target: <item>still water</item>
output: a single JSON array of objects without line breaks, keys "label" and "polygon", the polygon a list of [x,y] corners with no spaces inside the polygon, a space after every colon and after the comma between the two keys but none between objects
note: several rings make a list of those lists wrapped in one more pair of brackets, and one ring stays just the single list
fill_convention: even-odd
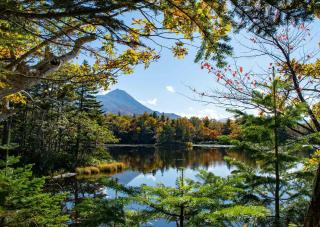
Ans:
[{"label": "still water", "polygon": [[159,183],[161,183],[167,186],[175,186],[176,180],[180,173],[180,169],[183,168],[185,177],[195,180],[200,169],[204,169],[208,171],[212,172],[216,175],[224,177],[230,174],[233,169],[223,160],[226,155],[242,160],[246,160],[245,156],[235,152],[232,152],[226,148],[195,147],[190,150],[184,149],[144,147],[136,147],[132,148],[128,147],[110,147],[109,151],[112,157],[117,161],[124,162],[129,168],[124,172],[114,175],[113,178],[117,178],[120,183],[130,186],[139,186],[142,184],[153,186]]},{"label": "still water", "polygon": [[[151,186],[161,183],[165,185],[174,187],[177,179],[181,174],[181,168],[183,168],[185,178],[193,179],[197,179],[197,175],[200,169],[203,169],[211,172],[218,176],[224,177],[230,174],[234,167],[229,166],[224,159],[225,155],[249,163],[250,161],[244,154],[231,151],[230,148],[198,147],[194,147],[191,149],[163,148],[155,147],[136,146],[132,147],[109,147],[108,150],[114,160],[125,163],[128,168],[122,172],[111,176],[97,176],[86,178],[71,178],[61,179],[59,192],[63,191],[69,194],[65,209],[72,211],[73,206],[77,203],[81,201],[82,198],[99,196],[103,195],[110,198],[115,197],[117,192],[111,189],[106,187],[97,180],[106,177],[117,179],[119,183],[129,186],[139,186],[143,184]],[[164,220],[159,220],[152,223],[153,227],[167,227],[176,226],[175,223],[169,223]],[[76,221],[77,213],[71,214]]]}]

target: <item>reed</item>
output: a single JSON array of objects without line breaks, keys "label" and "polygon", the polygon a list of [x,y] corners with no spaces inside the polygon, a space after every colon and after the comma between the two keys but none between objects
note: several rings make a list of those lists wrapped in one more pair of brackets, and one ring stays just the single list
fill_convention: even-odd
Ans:
[{"label": "reed", "polygon": [[84,173],[84,168],[80,167],[77,167],[75,170],[75,171],[77,174],[78,175],[83,175]]},{"label": "reed", "polygon": [[83,174],[88,175],[92,174],[91,173],[90,167],[84,167],[83,170]]},{"label": "reed", "polygon": [[79,175],[93,175],[101,173],[115,173],[123,171],[125,168],[126,167],[124,163],[120,162],[114,162],[110,163],[102,163],[96,166],[81,167],[77,167],[75,170],[78,176]]},{"label": "reed", "polygon": [[99,174],[100,172],[99,168],[98,168],[94,166],[90,166],[90,168],[89,166],[91,174]]},{"label": "reed", "polygon": [[114,173],[122,171],[125,167],[124,163],[118,162],[115,162],[111,163],[105,163],[98,165],[98,169],[99,168],[101,172],[110,173]]}]

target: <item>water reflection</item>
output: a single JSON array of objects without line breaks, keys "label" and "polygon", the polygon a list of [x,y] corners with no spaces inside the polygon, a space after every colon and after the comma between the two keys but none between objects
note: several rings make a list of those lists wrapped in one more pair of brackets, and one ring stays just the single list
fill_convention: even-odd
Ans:
[{"label": "water reflection", "polygon": [[94,197],[100,194],[104,189],[97,179],[101,178],[110,177],[118,179],[120,184],[132,186],[140,186],[141,184],[154,185],[158,183],[162,183],[168,186],[174,186],[178,174],[179,168],[184,168],[185,178],[195,179],[200,169],[208,170],[218,176],[226,177],[230,174],[234,167],[229,166],[223,157],[228,156],[247,163],[253,165],[255,164],[243,153],[235,152],[231,151],[227,148],[209,148],[197,147],[190,150],[182,149],[150,147],[111,147],[109,151],[114,160],[125,163],[128,167],[128,169],[113,176],[99,175],[93,175],[92,177],[80,178],[67,178],[51,182],[50,188],[55,190],[70,193],[70,200],[76,200],[90,196]]},{"label": "water reflection", "polygon": [[[174,187],[176,180],[180,173],[179,168],[184,168],[184,174],[186,178],[192,179],[196,180],[199,169],[203,169],[212,172],[216,175],[225,177],[231,173],[233,167],[229,166],[224,159],[226,155],[245,162],[250,162],[245,154],[231,151],[226,148],[209,148],[197,147],[191,150],[182,149],[146,147],[113,147],[108,149],[114,160],[124,162],[129,168],[125,171],[110,177],[116,179],[121,184],[129,186],[138,186],[145,184],[152,186],[161,183],[165,185]],[[68,194],[68,198],[65,204],[64,210],[70,214],[71,218],[69,225],[78,226],[79,216],[77,209],[72,209],[82,202],[84,198],[90,197],[94,198],[99,197],[117,198],[118,192],[111,188],[105,187],[98,179],[109,178],[110,176],[101,175],[90,178],[77,178],[73,177],[57,180],[53,182],[48,182],[51,191],[64,192]],[[175,226],[175,224],[166,222],[162,219],[152,223],[155,227],[166,226]]]},{"label": "water reflection", "polygon": [[162,183],[168,186],[174,186],[176,179],[178,176],[178,169],[182,167],[185,169],[185,177],[195,180],[199,170],[202,169],[212,172],[217,175],[225,177],[230,174],[234,167],[229,166],[223,158],[227,155],[239,160],[248,162],[247,157],[242,153],[232,152],[224,148],[207,148],[197,147],[191,150],[167,148],[140,147],[129,148],[131,147],[115,147],[109,149],[112,156],[116,161],[124,162],[131,169],[112,177],[118,179],[120,183],[131,186],[139,186],[142,184],[146,184],[152,186],[158,183]]},{"label": "water reflection", "polygon": [[130,169],[144,173],[154,172],[158,170],[164,171],[170,168],[178,168],[182,167],[185,168],[196,169],[200,167],[206,169],[213,166],[221,166],[226,164],[223,157],[227,154],[226,149],[211,148],[207,149],[203,148],[195,148],[191,150],[181,149],[168,148],[138,147],[133,148],[127,147],[117,148],[109,148],[109,151],[114,159],[126,163],[130,168]]}]

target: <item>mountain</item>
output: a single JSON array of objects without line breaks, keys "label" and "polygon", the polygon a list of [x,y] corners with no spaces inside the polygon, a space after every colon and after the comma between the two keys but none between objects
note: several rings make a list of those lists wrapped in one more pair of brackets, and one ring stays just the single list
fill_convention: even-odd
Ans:
[{"label": "mountain", "polygon": [[[105,95],[99,95],[97,96],[97,100],[101,102],[103,111],[107,113],[116,113],[114,114],[120,113],[123,115],[134,115],[132,114],[140,115],[146,112],[147,113],[151,113],[155,112],[159,115],[163,114],[161,113],[153,110],[145,106],[136,100],[130,95],[126,92],[122,90],[118,89],[117,89],[110,92]],[[179,116],[175,114],[171,113],[164,113],[164,115],[170,118],[174,119],[179,118]]]}]

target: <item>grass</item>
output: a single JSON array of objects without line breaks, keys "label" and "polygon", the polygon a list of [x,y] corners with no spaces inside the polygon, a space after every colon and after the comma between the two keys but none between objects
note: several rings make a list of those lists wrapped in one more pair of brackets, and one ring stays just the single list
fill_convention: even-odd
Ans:
[{"label": "grass", "polygon": [[101,172],[108,173],[112,173],[121,172],[125,167],[124,163],[120,162],[114,162],[112,163],[105,163],[98,165],[98,167]]},{"label": "grass", "polygon": [[114,162],[110,163],[103,163],[96,166],[81,167],[77,167],[75,171],[76,171],[77,175],[94,175],[102,173],[109,173],[114,174],[120,172],[122,172],[125,168],[126,167],[124,163],[120,162]]}]

